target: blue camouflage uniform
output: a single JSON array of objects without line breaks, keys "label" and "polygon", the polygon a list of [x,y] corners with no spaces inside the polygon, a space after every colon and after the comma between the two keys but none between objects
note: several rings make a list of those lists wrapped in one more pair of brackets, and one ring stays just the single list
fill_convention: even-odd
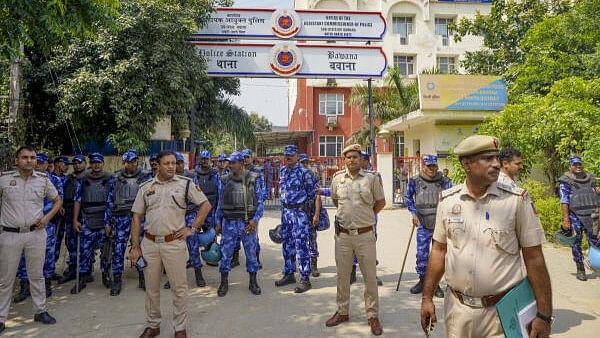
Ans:
[{"label": "blue camouflage uniform", "polygon": [[[219,184],[219,200],[215,214],[216,219],[222,220],[221,233],[221,248],[222,256],[219,269],[222,273],[231,271],[231,261],[234,253],[241,241],[244,248],[246,259],[246,269],[250,274],[259,271],[259,265],[257,255],[258,240],[257,229],[250,233],[245,232],[246,222],[245,218],[225,218],[222,206],[223,196],[225,185]],[[251,219],[258,225],[263,215],[265,195],[264,188],[264,182],[261,175],[257,175],[255,179],[253,192],[256,197],[256,209]],[[230,162],[244,160],[235,152],[230,155]],[[248,175],[245,170],[243,175]]]},{"label": "blue camouflage uniform", "polygon": [[[430,251],[430,246],[433,233],[434,230],[426,228],[423,224],[419,224],[417,228],[416,240],[417,244],[416,261],[416,271],[420,279],[424,278],[427,269],[427,265]],[[415,217],[417,217],[417,210],[415,202],[417,191],[416,176],[409,178],[406,190],[404,196],[404,202],[409,212]],[[423,158],[426,165],[430,165],[437,164],[437,157],[432,155],[425,155]],[[445,190],[451,188],[452,184],[450,180],[444,177],[440,182],[441,190]],[[439,171],[437,175],[442,175]]]},{"label": "blue camouflage uniform", "polygon": [[[206,196],[212,207],[203,224],[203,230],[207,230],[214,227],[217,223],[216,208],[218,201],[221,182],[220,176],[217,169],[211,169],[206,173],[198,167],[195,171],[188,173],[195,185],[199,187]],[[200,253],[200,244],[199,237],[201,233],[193,230],[192,235],[186,238],[188,249],[190,266],[196,269],[203,266]],[[186,226],[191,228],[193,222],[197,216],[198,206],[192,204],[188,204],[188,209],[185,216]],[[200,153],[200,159],[211,158],[211,153],[205,150]]]},{"label": "blue camouflage uniform", "polygon": [[[51,219],[45,227],[47,233],[45,259],[43,269],[44,278],[50,278],[54,275],[55,265],[55,258],[56,228],[55,218]],[[64,195],[62,182],[58,176],[50,172],[47,173],[49,180],[55,187],[62,201]],[[20,261],[17,271],[17,277],[21,280],[28,280],[25,259],[22,255]],[[43,213],[46,214],[53,208],[54,204],[52,200],[45,198],[43,204]],[[37,155],[37,162],[48,162],[48,157],[42,153]]]},{"label": "blue camouflage uniform", "polygon": [[[72,221],[73,215],[74,194],[76,185],[85,172],[85,170],[79,173],[74,172],[68,175],[67,176],[63,188],[65,197],[63,201],[63,206],[65,210],[64,222],[65,226],[65,243],[68,251],[67,270],[68,271],[74,274],[77,257],[78,248],[77,247],[77,234],[74,230]],[[73,161],[85,162],[86,160],[84,155],[77,155],[73,157]],[[55,257],[56,260],[59,253],[57,250]]]},{"label": "blue camouflage uniform", "polygon": [[[65,237],[66,215],[61,215],[57,213],[54,218],[57,229],[56,233],[55,254],[55,262],[59,260],[60,255],[60,251],[62,244],[63,238]],[[55,164],[61,162],[65,163],[67,165],[71,164],[67,156],[62,155],[55,158],[54,161]],[[67,179],[67,175],[62,174],[60,175],[56,175],[59,179],[63,187],[65,186]],[[63,201],[63,209],[65,209],[64,206],[64,198]]]},{"label": "blue camouflage uniform", "polygon": [[[132,219],[131,206],[134,200],[125,201],[128,210],[120,210],[116,204],[117,202],[115,197],[117,184],[117,177],[115,177],[113,184],[109,184],[106,207],[104,214],[104,223],[110,225],[112,229],[113,243],[113,251],[111,263],[112,271],[114,275],[121,275],[124,270],[124,259],[126,250],[130,236]],[[126,176],[123,172],[117,173],[117,176],[122,176],[123,179],[130,178],[136,179],[134,185],[138,186],[151,178],[152,173],[139,169],[131,176]],[[137,152],[130,150],[122,155],[122,161],[132,161],[138,158]]]},{"label": "blue camouflage uniform", "polygon": [[[82,203],[82,197],[85,193],[86,185],[85,183],[86,177],[83,177],[78,183],[75,188],[74,201],[81,204],[82,228],[80,234],[80,265],[79,270],[80,274],[87,274],[91,273],[92,266],[95,260],[95,251],[102,248],[106,240],[106,235],[104,226],[98,226],[90,227],[89,220],[85,218],[84,207],[84,203]],[[106,184],[107,193],[104,199],[105,204],[108,197],[108,191],[114,190],[115,179],[113,175],[106,172],[104,172],[103,184]],[[108,264],[101,256],[100,266],[101,272],[106,273]],[[103,160],[103,156],[95,153],[90,156],[90,162]],[[104,211],[104,224],[107,225],[106,213]]]},{"label": "blue camouflage uniform", "polygon": [[[283,242],[282,248],[284,261],[283,273],[286,275],[295,273],[296,269],[296,256],[299,261],[299,268],[302,280],[308,280],[311,271],[310,266],[309,242],[310,224],[306,210],[306,204],[315,198],[315,190],[317,185],[313,176],[310,171],[304,168],[297,162],[290,170],[286,164],[280,168],[280,191],[281,195],[280,200],[282,204],[282,216],[281,235]],[[297,151],[296,146],[287,146],[284,152],[286,156],[294,155]]]},{"label": "blue camouflage uniform", "polygon": [[[309,255],[311,258],[320,256],[319,255],[317,239],[317,228],[312,224],[312,220],[314,216],[315,206],[315,202],[316,194],[312,200],[308,201],[308,208],[309,212],[308,216],[309,224]],[[307,154],[299,154],[299,162],[309,161]],[[315,183],[315,187],[318,188],[319,179],[313,172],[309,170],[309,172],[313,177]]]},{"label": "blue camouflage uniform", "polygon": [[273,178],[273,167],[270,162],[270,161],[266,160],[264,163],[265,189],[266,187],[266,196],[267,200],[272,198]]},{"label": "blue camouflage uniform", "polygon": [[[581,244],[584,231],[587,239],[590,244],[596,247],[600,247],[600,242],[593,234],[591,227],[585,227],[583,223],[577,215],[569,208],[569,218],[571,226],[575,233],[575,242],[572,247],[573,261],[577,264],[583,264],[583,256]],[[572,197],[572,189],[570,184],[566,180],[559,179],[559,191],[560,203],[569,205]],[[581,159],[574,156],[570,158],[570,164],[572,165],[577,162],[581,163]]]}]

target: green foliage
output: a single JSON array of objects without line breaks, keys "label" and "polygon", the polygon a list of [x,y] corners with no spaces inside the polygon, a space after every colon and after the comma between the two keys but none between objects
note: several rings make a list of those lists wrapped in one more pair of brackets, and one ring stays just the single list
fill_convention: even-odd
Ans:
[{"label": "green foliage", "polygon": [[562,215],[560,201],[553,193],[549,186],[547,184],[533,180],[526,180],[522,185],[528,192],[534,204],[536,210],[548,239],[553,240],[553,236],[556,231],[559,230],[562,222]]},{"label": "green foliage", "polygon": [[528,30],[550,14],[563,12],[570,7],[570,2],[565,0],[526,0],[522,1],[508,0],[495,0],[493,4],[489,15],[485,15],[478,12],[473,20],[464,18],[453,27],[455,41],[460,41],[466,35],[484,36],[483,48],[478,51],[466,53],[462,65],[469,73],[478,74],[501,74],[510,79],[512,75],[506,72],[512,66],[522,63],[525,54],[518,44],[528,31]]},{"label": "green foliage", "polygon": [[253,131],[256,132],[270,132],[272,129],[272,123],[265,117],[260,115],[256,112],[251,112],[249,115],[250,120],[253,126]]},{"label": "green foliage", "polygon": [[110,23],[118,8],[119,0],[55,0],[51,1],[43,0],[3,0],[0,4],[0,59],[13,60],[22,55],[21,50],[22,45],[29,47],[36,46],[47,52],[57,44],[62,44],[72,37],[90,37],[98,27]]},{"label": "green foliage", "polygon": [[449,171],[449,176],[453,183],[454,185],[459,184],[464,182],[466,178],[466,174],[462,165],[459,160],[457,155],[451,150],[449,155],[448,158],[449,163],[452,168],[453,169]]}]

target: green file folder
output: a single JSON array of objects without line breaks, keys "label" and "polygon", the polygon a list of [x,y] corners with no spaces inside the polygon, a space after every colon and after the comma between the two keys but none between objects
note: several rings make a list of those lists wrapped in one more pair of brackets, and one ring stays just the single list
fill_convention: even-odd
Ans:
[{"label": "green file folder", "polygon": [[[522,331],[523,317],[527,315],[524,312],[538,311],[534,309],[532,311],[532,303],[535,304],[535,299],[532,287],[531,286],[527,277],[526,277],[508,292],[496,305],[496,309],[499,316],[502,327],[505,334],[506,338],[519,338],[523,337]],[[521,321],[518,319],[521,314]]]}]

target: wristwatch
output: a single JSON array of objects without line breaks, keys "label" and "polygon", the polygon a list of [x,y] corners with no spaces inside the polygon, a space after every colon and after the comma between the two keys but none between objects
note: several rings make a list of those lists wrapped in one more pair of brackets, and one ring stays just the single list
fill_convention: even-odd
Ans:
[{"label": "wristwatch", "polygon": [[537,312],[536,317],[539,318],[547,323],[547,324],[552,325],[555,319],[555,317],[553,316],[547,316],[539,312]]}]

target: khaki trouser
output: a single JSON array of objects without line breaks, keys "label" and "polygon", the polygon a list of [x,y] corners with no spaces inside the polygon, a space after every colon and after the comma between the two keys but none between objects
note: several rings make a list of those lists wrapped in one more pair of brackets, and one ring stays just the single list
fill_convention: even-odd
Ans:
[{"label": "khaki trouser", "polygon": [[492,337],[503,338],[504,334],[496,310],[495,306],[483,308],[472,308],[461,303],[451,290],[447,289],[445,296],[444,303],[445,323],[448,338],[463,338]]},{"label": "khaki trouser", "polygon": [[26,233],[16,233],[4,231],[0,234],[0,322],[4,323],[8,317],[14,283],[19,262],[22,254],[25,256],[27,273],[29,278],[32,301],[36,314],[41,313],[46,311],[46,298],[45,281],[42,270],[45,258],[46,246],[46,230],[42,229]]},{"label": "khaki trouser", "polygon": [[378,288],[376,278],[376,245],[374,231],[370,231],[362,234],[354,235],[343,233],[335,235],[335,255],[337,271],[337,298],[338,312],[343,315],[349,314],[350,290],[350,275],[352,270],[353,258],[356,255],[363,278],[365,287],[364,294],[366,314],[368,318],[373,318],[378,317],[379,304],[378,293]]},{"label": "khaki trouser", "polygon": [[147,266],[144,270],[144,274],[146,286],[146,318],[148,326],[154,328],[159,328],[161,320],[160,305],[161,278],[164,268],[170,283],[172,296],[173,310],[173,323],[175,331],[180,331],[186,329],[187,313],[186,303],[187,293],[187,282],[186,263],[188,259],[188,252],[185,240],[176,240],[166,243],[156,243],[148,239],[146,239],[141,242],[142,253],[147,262]]}]

